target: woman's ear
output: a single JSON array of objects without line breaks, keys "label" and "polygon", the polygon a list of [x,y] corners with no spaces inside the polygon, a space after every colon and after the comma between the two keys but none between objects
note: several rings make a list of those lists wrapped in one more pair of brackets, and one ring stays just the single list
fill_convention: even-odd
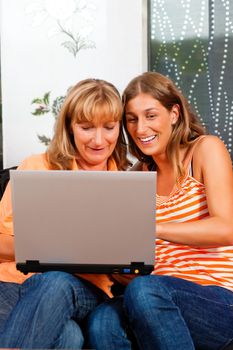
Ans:
[{"label": "woman's ear", "polygon": [[179,117],[180,113],[180,108],[178,104],[177,104],[173,105],[173,106],[171,110],[171,121],[172,125],[175,125]]}]

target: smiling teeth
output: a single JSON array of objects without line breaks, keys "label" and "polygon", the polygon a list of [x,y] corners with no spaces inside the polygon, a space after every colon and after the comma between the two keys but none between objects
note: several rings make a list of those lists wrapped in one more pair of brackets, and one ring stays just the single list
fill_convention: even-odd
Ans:
[{"label": "smiling teeth", "polygon": [[155,135],[151,136],[144,138],[139,139],[143,142],[147,142],[152,140],[157,136]]}]

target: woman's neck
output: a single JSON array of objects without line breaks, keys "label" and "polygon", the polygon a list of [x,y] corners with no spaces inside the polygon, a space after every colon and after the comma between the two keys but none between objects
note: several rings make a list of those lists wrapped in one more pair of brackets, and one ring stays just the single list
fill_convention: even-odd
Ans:
[{"label": "woman's neck", "polygon": [[89,164],[79,159],[76,159],[76,161],[77,165],[80,170],[91,171],[106,171],[108,169],[107,162],[106,160],[105,162],[98,164]]},{"label": "woman's neck", "polygon": [[[166,155],[165,155],[157,157],[153,157],[154,160],[156,164],[157,176],[157,194],[163,196],[168,196],[172,191],[177,181],[174,170],[172,162],[168,159]],[[185,156],[186,150],[185,148],[180,150],[180,157],[182,162]]]}]

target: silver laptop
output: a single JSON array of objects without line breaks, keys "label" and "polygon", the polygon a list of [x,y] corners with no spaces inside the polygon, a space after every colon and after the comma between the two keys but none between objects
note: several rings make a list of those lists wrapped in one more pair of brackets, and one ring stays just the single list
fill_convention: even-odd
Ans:
[{"label": "silver laptop", "polygon": [[123,273],[148,274],[153,270],[155,255],[155,212],[156,172],[140,172],[80,171],[45,171],[11,170],[10,175],[12,190],[13,217],[15,240],[15,253],[17,268],[24,273],[57,270],[66,271],[72,273]]}]

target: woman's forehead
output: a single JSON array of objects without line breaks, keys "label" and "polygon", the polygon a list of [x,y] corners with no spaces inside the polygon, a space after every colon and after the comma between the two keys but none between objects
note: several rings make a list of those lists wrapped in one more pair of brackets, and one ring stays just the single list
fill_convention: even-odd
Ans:
[{"label": "woman's forehead", "polygon": [[102,112],[95,114],[90,114],[86,115],[82,114],[83,115],[77,115],[76,118],[74,118],[76,122],[87,122],[95,124],[113,122],[118,121],[121,119],[119,115],[113,114],[100,113]]}]

